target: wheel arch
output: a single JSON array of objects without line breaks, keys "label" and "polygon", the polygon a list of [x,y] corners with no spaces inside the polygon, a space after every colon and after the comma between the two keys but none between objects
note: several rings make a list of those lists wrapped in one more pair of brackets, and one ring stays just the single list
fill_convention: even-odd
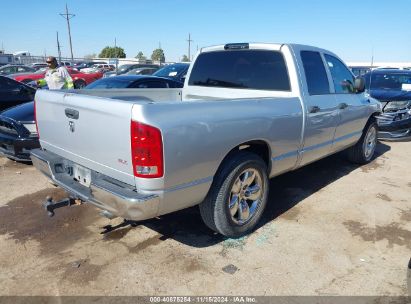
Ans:
[{"label": "wheel arch", "polygon": [[237,145],[230,150],[224,157],[221,161],[216,171],[216,175],[220,171],[228,159],[232,157],[232,156],[240,151],[245,151],[256,154],[258,156],[263,160],[267,167],[267,174],[271,173],[271,168],[272,164],[271,159],[271,149],[269,145],[266,141],[262,140],[251,140]]},{"label": "wheel arch", "polygon": [[83,86],[87,86],[87,82],[82,78],[78,78],[74,80],[73,79],[73,84],[76,89],[76,84],[81,83],[85,85]]}]

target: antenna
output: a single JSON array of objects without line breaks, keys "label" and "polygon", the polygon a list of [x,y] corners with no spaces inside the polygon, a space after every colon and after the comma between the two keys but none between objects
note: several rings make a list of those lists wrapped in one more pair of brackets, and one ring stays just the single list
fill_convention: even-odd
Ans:
[{"label": "antenna", "polygon": [[66,4],[66,12],[65,14],[61,13],[60,12],[60,16],[64,17],[66,19],[68,28],[69,38],[70,47],[71,55],[71,60],[73,63],[73,56],[72,43],[70,27],[70,22],[69,20],[73,18],[75,15],[68,12],[67,2]]},{"label": "antenna", "polygon": [[374,55],[374,47],[372,47],[371,65],[371,69],[369,77],[369,84],[368,89],[368,93],[371,97],[371,87],[373,72]]},{"label": "antenna", "polygon": [[188,57],[190,62],[192,60],[191,55],[191,42],[193,42],[192,38],[191,40],[191,35],[189,32],[189,36],[187,41],[188,43]]}]

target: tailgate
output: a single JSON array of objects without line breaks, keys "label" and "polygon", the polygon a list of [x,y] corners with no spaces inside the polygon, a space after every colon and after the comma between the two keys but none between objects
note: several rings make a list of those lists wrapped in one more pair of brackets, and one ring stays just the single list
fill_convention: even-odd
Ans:
[{"label": "tailgate", "polygon": [[131,111],[133,106],[132,102],[83,95],[71,93],[38,90],[36,94],[36,115],[40,138],[40,143],[43,148],[90,169],[94,170],[131,185],[135,185],[131,159],[130,132]]}]

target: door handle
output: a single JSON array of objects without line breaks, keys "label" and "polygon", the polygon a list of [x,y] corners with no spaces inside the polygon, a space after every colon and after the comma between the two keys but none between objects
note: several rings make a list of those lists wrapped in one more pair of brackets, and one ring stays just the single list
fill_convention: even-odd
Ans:
[{"label": "door handle", "polygon": [[346,103],[340,103],[338,106],[339,109],[344,109],[348,107],[348,104]]},{"label": "door handle", "polygon": [[309,113],[316,113],[320,111],[320,107],[316,106],[310,106],[309,109]]},{"label": "door handle", "polygon": [[67,117],[71,119],[78,119],[79,117],[79,111],[73,109],[67,108],[66,107],[65,112],[66,117]]}]

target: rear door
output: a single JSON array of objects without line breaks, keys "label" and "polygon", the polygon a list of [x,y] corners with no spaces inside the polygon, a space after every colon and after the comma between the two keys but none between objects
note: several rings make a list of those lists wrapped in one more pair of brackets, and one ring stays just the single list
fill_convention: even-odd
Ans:
[{"label": "rear door", "polygon": [[331,89],[322,54],[318,51],[314,51],[300,50],[296,57],[300,62],[299,66],[303,67],[301,78],[306,81],[302,87],[302,91],[305,105],[306,117],[304,137],[304,143],[302,153],[302,157],[300,165],[306,164],[331,153],[331,149],[336,128],[339,120],[337,104],[334,94],[331,93]]}]

